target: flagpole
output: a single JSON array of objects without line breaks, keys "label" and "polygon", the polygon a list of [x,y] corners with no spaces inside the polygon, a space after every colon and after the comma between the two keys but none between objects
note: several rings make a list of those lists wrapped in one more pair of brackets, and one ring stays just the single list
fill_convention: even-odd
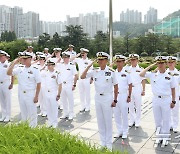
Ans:
[{"label": "flagpole", "polygon": [[109,45],[110,59],[110,64],[112,64],[113,56],[112,42],[113,36],[112,26],[113,20],[112,5],[112,0],[109,0]]}]

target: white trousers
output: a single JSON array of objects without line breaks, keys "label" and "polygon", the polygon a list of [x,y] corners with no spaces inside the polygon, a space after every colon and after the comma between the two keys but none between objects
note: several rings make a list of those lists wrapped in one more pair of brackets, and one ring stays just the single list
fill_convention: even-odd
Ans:
[{"label": "white trousers", "polygon": [[157,127],[155,128],[160,127],[161,129],[160,133],[165,133],[165,134],[169,133],[170,129],[170,121],[171,111],[170,106],[171,100],[172,100],[170,96],[168,97],[163,98],[159,98],[156,96],[154,96],[152,101],[153,109],[154,117],[156,126]]},{"label": "white trousers", "polygon": [[58,102],[56,101],[57,91],[55,91],[47,93],[46,102],[47,100],[47,110],[48,124],[49,126],[53,126],[57,127],[58,123],[58,119],[57,121],[58,115]]},{"label": "white trousers", "polygon": [[88,79],[79,79],[79,92],[80,96],[81,108],[82,109],[90,110],[90,78],[86,78]]},{"label": "white trousers", "polygon": [[61,95],[61,101],[63,105],[63,116],[67,117],[69,116],[74,117],[74,98],[72,89],[72,85],[70,84],[69,84],[65,86],[63,84]]},{"label": "white trousers", "polygon": [[114,109],[114,116],[117,129],[119,135],[120,134],[127,135],[128,133],[128,107],[127,98],[128,94],[126,93],[121,93],[123,94],[118,94],[118,103],[117,103],[115,108]]},{"label": "white trousers", "polygon": [[[141,85],[136,85],[136,86],[132,88],[131,102],[129,104],[129,114],[130,116],[129,123],[131,126],[134,122],[136,125],[140,125],[141,111],[142,95],[141,97],[142,89]],[[136,108],[136,112],[135,110]]]},{"label": "white trousers", "polygon": [[19,90],[19,102],[20,106],[21,114],[22,121],[28,121],[31,128],[32,127],[36,127],[37,125],[37,109],[36,105],[33,100],[34,100],[35,94],[35,90],[29,90],[25,91]]},{"label": "white trousers", "polygon": [[176,103],[174,108],[172,109],[171,110],[171,127],[176,130],[178,126],[179,122],[179,97],[180,96],[176,97]]},{"label": "white trousers", "polygon": [[39,94],[39,100],[41,113],[46,115],[47,113],[47,100],[45,94],[46,96],[46,89],[43,87],[42,86]]},{"label": "white trousers", "polygon": [[6,82],[0,83],[0,101],[2,114],[2,118],[10,118],[11,116],[11,90],[9,90],[9,88],[10,82],[8,81],[4,81]]},{"label": "white trousers", "polygon": [[101,144],[103,146],[107,146],[107,148],[111,149],[112,147],[112,109],[111,105],[113,100],[111,94],[109,95],[111,96],[101,96],[97,94],[96,93],[95,100],[96,114],[97,118],[98,128],[100,136]]}]

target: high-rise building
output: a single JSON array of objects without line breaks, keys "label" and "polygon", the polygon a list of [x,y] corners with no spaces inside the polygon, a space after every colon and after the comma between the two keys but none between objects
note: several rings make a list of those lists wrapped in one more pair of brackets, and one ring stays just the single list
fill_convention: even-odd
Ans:
[{"label": "high-rise building", "polygon": [[132,24],[136,23],[140,24],[142,21],[142,13],[137,11],[138,10],[133,11],[135,10],[131,10],[127,9],[126,12],[122,11],[120,15],[120,21],[125,22]]},{"label": "high-rise building", "polygon": [[65,34],[64,35],[65,28],[65,24],[64,23],[60,21],[61,22],[43,22],[42,25],[42,29],[41,34],[44,33],[46,33],[50,35],[51,36],[52,36],[57,32],[60,36],[64,36]]},{"label": "high-rise building", "polygon": [[100,12],[99,14],[95,12],[91,14],[92,13],[89,13],[85,14],[87,15],[79,14],[79,17],[70,17],[68,14],[67,19],[67,25],[81,25],[83,29],[83,31],[89,35],[89,37],[94,37],[97,31],[101,31],[100,30],[104,32],[107,32],[108,20],[105,16],[105,13],[104,12]]},{"label": "high-rise building", "polygon": [[155,9],[151,7],[150,6],[149,10],[148,10],[146,15],[144,15],[144,23],[147,24],[153,24],[157,23],[157,15],[158,17],[157,9]]},{"label": "high-rise building", "polygon": [[9,31],[11,31],[12,26],[11,23],[11,11],[10,7],[2,5],[0,5],[0,34],[6,30]]},{"label": "high-rise building", "polygon": [[25,38],[26,37],[38,37],[40,34],[40,27],[39,14],[32,12],[28,12],[24,14],[23,15],[23,35],[21,37]]}]

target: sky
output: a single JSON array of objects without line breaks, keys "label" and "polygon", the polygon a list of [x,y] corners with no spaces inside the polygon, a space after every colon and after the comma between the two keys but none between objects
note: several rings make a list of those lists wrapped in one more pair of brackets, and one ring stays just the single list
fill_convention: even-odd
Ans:
[{"label": "sky", "polygon": [[[17,6],[22,7],[24,12],[32,11],[40,14],[40,20],[47,21],[65,21],[66,19],[66,15],[70,15],[72,17],[78,16],[80,12],[84,14],[96,12],[104,11],[107,18],[108,17],[109,1],[110,0],[0,0],[0,5],[4,5],[12,7]],[[180,0],[112,0],[113,2],[113,21],[119,21],[121,11],[125,11],[128,9],[126,8],[137,10],[141,12],[142,12],[143,16],[144,16],[149,8],[152,7],[158,10],[158,19],[161,19],[171,13],[175,11],[180,10]],[[144,17],[141,18],[144,19]]]}]

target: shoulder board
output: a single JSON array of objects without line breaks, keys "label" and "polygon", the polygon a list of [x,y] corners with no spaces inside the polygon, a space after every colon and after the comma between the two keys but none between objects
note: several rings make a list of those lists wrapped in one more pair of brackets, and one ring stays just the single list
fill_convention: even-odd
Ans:
[{"label": "shoulder board", "polygon": [[157,73],[157,70],[153,70],[150,72],[154,73]]},{"label": "shoulder board", "polygon": [[115,70],[111,68],[109,68],[110,71],[115,72]]},{"label": "shoulder board", "polygon": [[179,74],[178,73],[174,73],[174,76],[179,76]]},{"label": "shoulder board", "polygon": [[172,76],[174,75],[170,72],[167,73],[171,76]]},{"label": "shoulder board", "polygon": [[38,69],[38,68],[34,66],[33,68]]}]

